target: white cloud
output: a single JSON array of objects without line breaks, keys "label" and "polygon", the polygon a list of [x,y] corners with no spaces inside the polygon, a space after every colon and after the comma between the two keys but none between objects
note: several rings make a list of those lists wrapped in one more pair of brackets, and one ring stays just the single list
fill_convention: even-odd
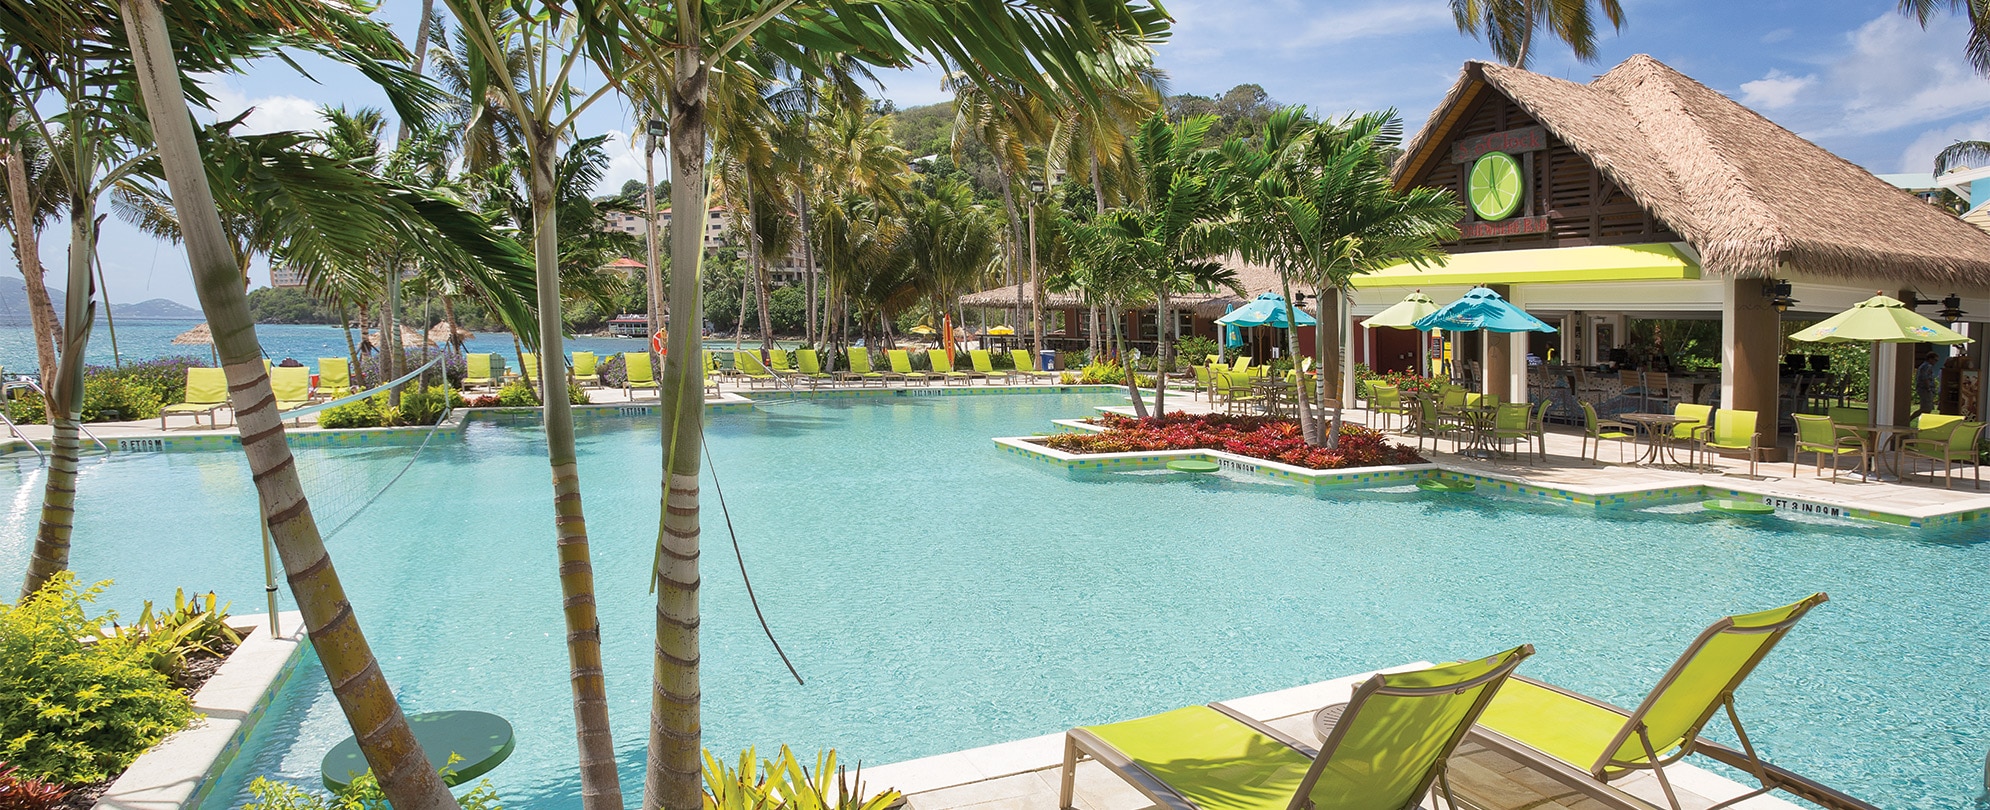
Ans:
[{"label": "white cloud", "polygon": [[1797,101],[1799,94],[1817,82],[1815,75],[1795,76],[1773,69],[1761,79],[1743,83],[1740,87],[1742,92],[1741,103],[1758,109],[1773,110],[1788,106]]},{"label": "white cloud", "polygon": [[1381,4],[1323,14],[1305,22],[1304,31],[1294,36],[1282,37],[1285,48],[1292,49],[1342,43],[1363,39],[1411,33],[1428,29],[1456,25],[1448,4],[1441,2],[1406,2]]},{"label": "white cloud", "polygon": [[1891,131],[1923,125],[1990,107],[1990,82],[1975,74],[1964,57],[1963,40],[1959,27],[1938,26],[1928,31],[1901,15],[1886,13],[1846,35],[1849,51],[1823,68],[1819,90],[1806,96],[1836,101],[1830,104],[1815,104],[1797,119],[1815,128],[1808,136],[1857,135]]},{"label": "white cloud", "polygon": [[212,120],[228,120],[254,108],[238,130],[237,134],[256,134],[289,130],[309,131],[321,128],[324,122],[319,114],[320,102],[292,95],[278,95],[250,98],[225,78],[210,76],[197,77],[212,98],[210,109]]},{"label": "white cloud", "polygon": [[1764,34],[1759,41],[1764,44],[1773,44],[1785,41],[1793,37],[1796,33],[1794,29],[1790,28],[1778,28]]},{"label": "white cloud", "polygon": [[[604,170],[603,178],[593,192],[596,196],[609,195],[619,192],[622,186],[630,180],[641,182],[645,176],[645,161],[640,142],[631,143],[629,132],[611,129],[607,133],[608,137],[602,148],[610,159]],[[659,159],[668,160],[659,149]]]}]

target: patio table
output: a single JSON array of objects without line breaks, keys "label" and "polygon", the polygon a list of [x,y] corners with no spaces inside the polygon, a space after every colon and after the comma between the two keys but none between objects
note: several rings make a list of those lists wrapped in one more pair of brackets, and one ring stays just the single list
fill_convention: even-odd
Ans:
[{"label": "patio table", "polygon": [[[1868,480],[1879,480],[1884,476],[1878,469],[1881,458],[1886,460],[1885,466],[1897,481],[1900,477],[1900,440],[1918,432],[1919,428],[1909,425],[1879,425],[1835,424],[1835,428],[1856,434],[1868,450],[1865,468],[1859,473]],[[1893,452],[1889,455],[1887,451],[1890,445]]]},{"label": "patio table", "polygon": [[1253,392],[1262,397],[1261,406],[1266,416],[1287,415],[1290,410],[1292,385],[1282,380],[1272,379],[1259,379],[1253,381]]},{"label": "patio table", "polygon": [[1468,441],[1466,446],[1458,452],[1462,455],[1477,458],[1490,459],[1498,455],[1491,439],[1496,422],[1496,409],[1491,407],[1471,405],[1460,408],[1446,409],[1443,413],[1456,419],[1463,429]]},{"label": "patio table", "polygon": [[1692,422],[1697,420],[1672,414],[1636,412],[1621,414],[1613,418],[1636,426],[1647,435],[1646,447],[1636,463],[1648,465],[1656,465],[1660,463],[1662,452],[1669,443],[1674,427],[1683,422]]}]

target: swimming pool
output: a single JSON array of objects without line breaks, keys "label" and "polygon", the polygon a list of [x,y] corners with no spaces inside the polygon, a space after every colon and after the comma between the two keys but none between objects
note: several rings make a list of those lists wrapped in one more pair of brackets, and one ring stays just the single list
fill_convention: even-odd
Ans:
[{"label": "swimming pool", "polygon": [[[1080,479],[997,451],[989,437],[1049,431],[1049,419],[1085,415],[1113,394],[796,401],[707,418],[714,458],[764,610],[808,684],[795,686],[755,625],[714,504],[705,515],[705,742],[717,752],[788,744],[879,764],[1295,685],[1409,660],[1444,660],[1531,641],[1540,651],[1524,672],[1633,704],[1701,627],[1723,613],[1780,605],[1818,589],[1832,593],[1744,687],[1739,702],[1752,736],[1771,758],[1889,808],[1953,808],[1971,803],[1990,736],[1990,545],[1975,537],[1816,521],[1737,522],[1676,507],[1600,511],[1486,497],[1300,488],[1266,480],[1119,474]],[[474,707],[502,712],[519,730],[518,752],[489,776],[514,807],[578,808],[545,458],[531,417],[477,417],[460,440],[438,440],[384,499],[328,543],[384,669],[410,711]],[[106,603],[118,607],[180,587],[218,589],[242,612],[260,612],[260,568],[245,465],[233,452],[130,455],[85,464],[75,565],[82,577],[117,579]],[[657,515],[658,435],[654,419],[583,419],[581,464],[602,605],[607,672],[626,790],[640,792],[653,601],[645,587]],[[318,758],[348,732],[315,666],[292,680],[212,807],[224,807],[251,773],[315,782]],[[19,575],[40,482],[30,466],[0,471],[12,501],[0,527],[0,569]],[[346,489],[386,480],[408,460],[409,448],[303,451],[306,467],[341,469]]]}]

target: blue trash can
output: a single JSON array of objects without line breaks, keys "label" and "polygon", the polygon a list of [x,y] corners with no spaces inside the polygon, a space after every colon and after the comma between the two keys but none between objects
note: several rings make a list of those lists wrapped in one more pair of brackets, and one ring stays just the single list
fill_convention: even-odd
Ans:
[{"label": "blue trash can", "polygon": [[1057,351],[1045,349],[1040,352],[1039,361],[1039,366],[1042,371],[1051,371],[1060,370],[1057,366]]}]

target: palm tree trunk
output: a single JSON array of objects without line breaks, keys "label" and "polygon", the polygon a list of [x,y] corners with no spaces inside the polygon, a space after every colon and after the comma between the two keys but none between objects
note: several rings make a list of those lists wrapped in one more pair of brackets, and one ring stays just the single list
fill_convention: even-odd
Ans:
[{"label": "palm tree trunk", "polygon": [[345,305],[341,301],[339,308],[342,329],[349,352],[349,363],[348,378],[349,384],[356,385],[359,381],[359,364],[360,360],[358,346],[353,335],[353,324]]},{"label": "palm tree trunk", "polygon": [[[702,355],[696,317],[675,317],[670,322],[671,345],[682,348],[666,358],[661,386],[664,450],[664,490],[652,583],[657,595],[649,741],[643,806],[647,809],[701,810],[703,802],[699,622],[699,477],[703,407],[702,382],[694,361]],[[668,89],[673,208],[678,211],[704,211],[708,70],[702,63],[702,3],[694,0],[678,5],[680,49],[676,52],[676,71]],[[670,302],[673,313],[699,313],[701,234],[697,228],[672,229],[671,257],[673,269]]]},{"label": "palm tree trunk", "polygon": [[557,137],[542,131],[531,139],[531,194],[540,346],[538,356],[543,416],[552,478],[557,548],[570,669],[569,678],[577,729],[583,807],[589,810],[620,810],[623,802],[609,718],[591,555],[584,513],[563,344],[556,205],[557,181],[555,175]]},{"label": "palm tree trunk", "polygon": [[51,381],[56,373],[57,360],[55,342],[60,329],[45,285],[45,270],[39,255],[39,235],[33,220],[33,212],[37,206],[32,198],[26,168],[25,152],[18,140],[9,139],[6,148],[6,177],[8,201],[12,214],[10,226],[14,236],[15,248],[29,301],[29,313],[34,335],[40,380]]},{"label": "palm tree trunk", "polygon": [[741,348],[743,337],[743,332],[746,322],[745,308],[751,290],[752,278],[743,272],[742,276],[738,315],[736,319],[734,345],[735,352]]},{"label": "palm tree trunk", "polygon": [[137,68],[139,83],[175,208],[179,216],[198,295],[226,373],[263,519],[281,559],[312,644],[366,759],[387,798],[397,810],[439,810],[458,806],[415,738],[365,638],[324,545],[301,485],[264,367],[244,290],[207,181],[159,0],[120,0],[119,4]]},{"label": "palm tree trunk", "polygon": [[[1294,389],[1302,435],[1309,445],[1319,445],[1322,439],[1319,425],[1307,403],[1306,382],[1302,373],[1298,378]],[[1279,275],[1282,291],[1287,303],[1287,313],[1288,327],[1285,332],[1288,355],[1292,358],[1295,369],[1299,368],[1300,362],[1296,324],[1296,314],[1298,307],[1293,297],[1289,276],[1280,265]],[[1322,378],[1325,373],[1324,359],[1320,360]],[[1316,333],[1325,326],[1322,320],[1316,327]]]},{"label": "palm tree trunk", "polygon": [[454,296],[444,292],[441,296],[445,319],[449,325],[449,329],[447,342],[450,348],[460,354],[464,348],[453,300]]},{"label": "palm tree trunk", "polygon": [[[1143,419],[1148,418],[1149,413],[1137,386],[1136,375],[1127,359],[1123,326],[1123,318],[1112,320],[1112,335],[1113,343],[1125,373],[1125,380],[1129,395],[1132,401],[1136,417]],[[1118,306],[1115,302],[1109,309],[1118,312]]]},{"label": "palm tree trunk", "polygon": [[[21,594],[23,599],[39,590],[49,579],[67,569],[74,524],[76,484],[80,452],[79,426],[84,394],[84,362],[94,317],[94,293],[90,270],[95,249],[96,223],[94,199],[87,191],[71,190],[70,204],[71,235],[61,357],[54,378],[44,378],[49,406],[47,416],[53,429],[48,474],[45,481],[42,511]],[[72,183],[87,186],[92,174],[80,170],[95,164],[89,156],[92,139],[85,133],[70,145],[76,157]]]},{"label": "palm tree trunk", "polygon": [[[807,198],[801,190],[796,190],[796,205],[799,216],[800,242],[803,258],[803,270],[805,282],[805,338],[810,346],[815,346],[818,339],[817,303],[820,290],[813,252],[813,235]],[[833,372],[834,352],[826,359],[833,365],[826,370]]]},{"label": "palm tree trunk", "polygon": [[1155,355],[1157,360],[1156,391],[1155,410],[1157,415],[1165,416],[1166,373],[1169,367],[1169,356],[1167,335],[1168,315],[1168,290],[1164,287],[1157,293],[1157,345]]},{"label": "palm tree trunk", "polygon": [[[1339,351],[1346,347],[1331,347],[1328,339],[1329,319],[1338,319],[1338,301],[1327,298],[1325,290],[1316,284],[1314,290],[1317,303],[1316,312],[1315,348],[1320,368],[1317,390],[1321,402],[1339,398],[1329,396],[1330,389],[1339,385],[1328,381],[1337,378],[1339,367]],[[1338,447],[1340,414],[1337,410],[1335,421],[1324,433],[1321,444],[1329,448]],[[1335,344],[1340,342],[1336,331]]]}]

